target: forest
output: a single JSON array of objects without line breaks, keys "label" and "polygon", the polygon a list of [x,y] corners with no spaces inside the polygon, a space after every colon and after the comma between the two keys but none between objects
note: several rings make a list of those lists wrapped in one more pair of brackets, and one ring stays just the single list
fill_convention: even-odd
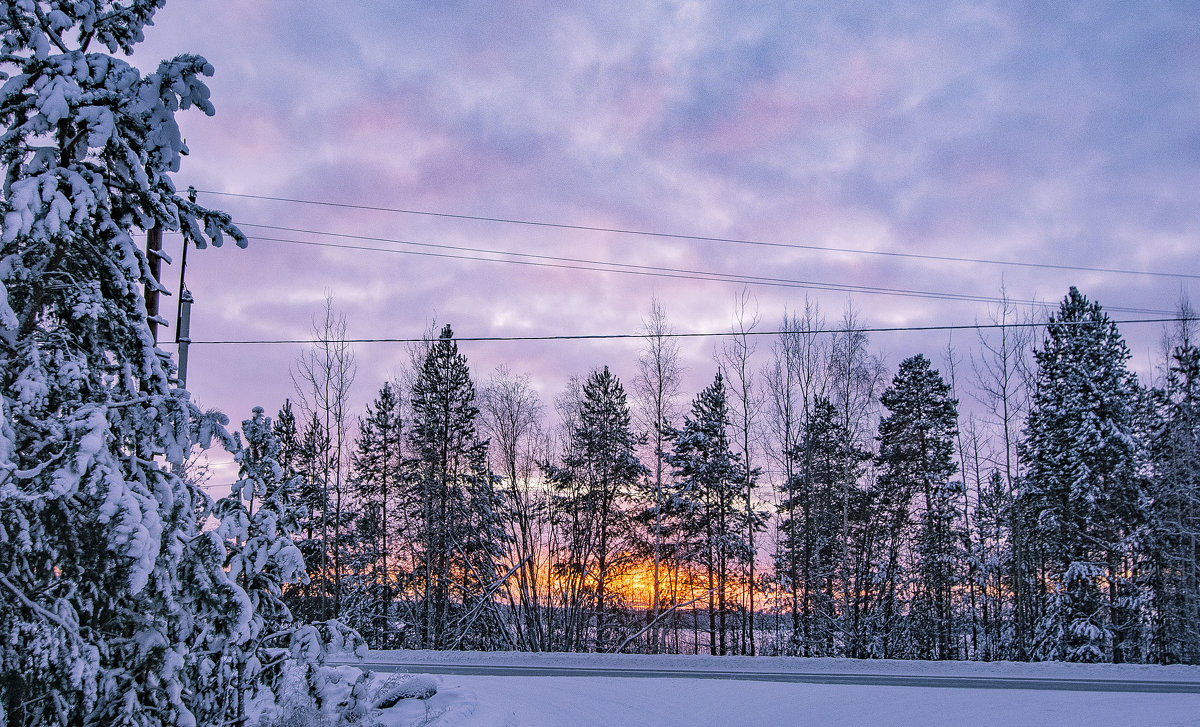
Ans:
[{"label": "forest", "polygon": [[[412,347],[409,366],[358,412],[347,397],[356,369],[343,318],[329,302],[307,352],[292,366],[297,399],[280,403],[275,416],[256,406],[237,432],[224,412],[201,409],[182,383],[179,362],[156,338],[163,252],[134,239],[167,231],[181,235],[184,250],[249,242],[230,215],[201,205],[172,181],[189,151],[175,116],[184,111],[215,112],[205,80],[215,69],[201,56],[180,54],[144,73],[127,60],[164,0],[15,1],[0,14],[0,160],[0,525],[0,721],[7,725],[178,725],[300,724],[282,711],[289,699],[337,724],[359,724],[382,704],[366,672],[329,663],[329,657],[385,648],[847,656],[865,658],[1187,663],[1200,662],[1200,360],[1191,308],[1182,304],[1152,381],[1139,381],[1115,321],[1074,287],[1047,320],[1033,320],[1002,302],[970,353],[916,354],[890,372],[853,314],[829,327],[813,303],[785,316],[772,336],[759,336],[745,314],[717,348],[709,385],[685,393],[676,336],[662,306],[652,303],[636,371],[614,372],[601,362],[545,402],[527,377],[502,367],[477,379],[448,324]],[[215,480],[197,452],[227,452],[238,474]]]},{"label": "forest", "polygon": [[285,403],[272,424],[282,469],[302,513],[297,536],[311,580],[285,592],[293,612],[314,619],[339,618],[376,648],[491,649],[826,656],[869,658],[1195,663],[1200,656],[1200,486],[1197,474],[1199,362],[1192,311],[1183,304],[1178,321],[1164,332],[1160,382],[1146,386],[1128,368],[1130,353],[1116,325],[1099,306],[1073,287],[1047,320],[1035,320],[1003,302],[971,351],[911,356],[891,375],[852,316],[831,330],[814,304],[785,317],[765,341],[740,324],[716,349],[711,384],[690,398],[682,392],[676,340],[661,304],[651,303],[638,369],[623,379],[605,365],[574,379],[548,406],[528,379],[501,366],[478,386],[448,324],[411,349],[411,365],[356,416],[345,405],[355,361],[332,301],[293,373],[300,404]]}]

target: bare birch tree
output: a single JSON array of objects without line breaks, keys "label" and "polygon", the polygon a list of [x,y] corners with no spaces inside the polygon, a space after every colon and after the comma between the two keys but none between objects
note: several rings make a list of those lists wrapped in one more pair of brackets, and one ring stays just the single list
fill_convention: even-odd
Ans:
[{"label": "bare birch tree", "polygon": [[744,627],[744,637],[747,643],[745,653],[756,655],[754,636],[755,608],[756,532],[763,529],[766,515],[756,508],[754,488],[760,471],[755,465],[758,447],[756,421],[760,397],[753,361],[756,348],[751,335],[760,322],[756,301],[745,288],[735,300],[732,335],[716,354],[717,362],[729,383],[732,425],[735,430],[734,447],[742,459],[743,469],[742,495],[744,503],[749,551],[747,590],[747,617]]},{"label": "bare birch tree", "polygon": [[657,299],[652,299],[648,316],[643,322],[645,342],[639,361],[639,372],[633,385],[639,404],[640,423],[646,432],[647,440],[653,447],[651,459],[651,497],[653,504],[653,562],[651,624],[648,634],[651,653],[656,653],[660,650],[658,620],[661,607],[661,570],[663,554],[663,529],[665,450],[668,437],[667,428],[678,413],[678,397],[682,369],[679,363],[679,346],[671,336],[673,329],[669,326],[665,310]]},{"label": "bare birch tree", "polygon": [[806,299],[803,313],[785,313],[772,348],[772,360],[763,370],[766,388],[768,420],[766,426],[771,440],[765,451],[777,470],[773,479],[778,484],[776,508],[780,517],[775,556],[776,577],[787,596],[792,624],[791,648],[799,653],[798,640],[802,632],[801,618],[811,617],[808,593],[810,581],[803,572],[808,561],[798,544],[812,543],[814,519],[807,512],[798,512],[803,499],[795,494],[808,486],[797,479],[810,470],[811,453],[802,446],[811,421],[813,407],[818,398],[824,396],[828,377],[828,341],[818,332],[825,327],[817,302]]},{"label": "bare birch tree", "polygon": [[[291,378],[303,413],[322,423],[327,437],[329,466],[321,474],[323,502],[333,502],[334,511],[331,523],[327,513],[321,514],[321,561],[318,565],[321,582],[327,585],[321,592],[323,618],[336,617],[340,611],[341,573],[340,542],[344,500],[344,475],[349,463],[350,446],[349,425],[349,391],[357,372],[355,354],[346,339],[347,324],[345,315],[336,310],[332,293],[327,291],[320,317],[313,315],[311,326],[313,342],[310,348],[301,354],[291,369]],[[332,583],[329,572],[330,554],[333,562]],[[328,601],[332,590],[333,607],[331,612]]]},{"label": "bare birch tree", "polygon": [[[828,387],[829,397],[837,412],[838,424],[845,431],[850,445],[868,451],[873,449],[873,435],[878,414],[879,395],[885,383],[886,369],[881,358],[870,351],[869,338],[852,306],[848,304],[838,331],[833,335],[829,352]],[[859,549],[853,541],[857,532],[870,536],[870,523],[854,523],[851,516],[866,517],[870,514],[852,512],[853,502],[860,490],[858,482],[849,480],[854,470],[847,470],[847,480],[840,489],[842,495],[841,542],[842,627],[848,656],[861,657],[866,653],[863,618],[870,584],[863,580],[870,577],[870,547]]]},{"label": "bare birch tree", "polygon": [[[1001,299],[988,314],[993,328],[979,331],[979,354],[971,358],[975,387],[975,397],[990,412],[995,444],[995,467],[1002,473],[1008,499],[1013,500],[1020,468],[1019,447],[1022,425],[1028,412],[1031,382],[1034,370],[1032,358],[1036,333],[1032,313],[1022,313],[1008,297],[1007,290],[1001,286]],[[1030,646],[1031,630],[1036,617],[1024,528],[1018,508],[1009,510],[1008,532],[1012,540],[1009,580],[1014,603],[1012,644],[1015,658],[1026,658]]]},{"label": "bare birch tree", "polygon": [[540,596],[542,574],[547,571],[546,494],[540,483],[538,463],[549,458],[548,437],[542,428],[542,404],[528,377],[515,375],[503,364],[495,370],[481,393],[480,404],[482,429],[489,439],[489,455],[493,471],[500,475],[506,502],[506,527],[508,531],[509,566],[516,568],[515,577],[505,581],[505,592],[514,614],[517,637],[523,647],[531,651],[543,651],[549,648],[548,634],[543,621],[543,612],[547,605]]}]

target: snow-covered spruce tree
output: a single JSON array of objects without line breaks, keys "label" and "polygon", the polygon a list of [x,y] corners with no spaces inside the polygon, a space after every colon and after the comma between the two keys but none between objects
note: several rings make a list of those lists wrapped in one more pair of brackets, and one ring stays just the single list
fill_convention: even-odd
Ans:
[{"label": "snow-covered spruce tree", "polygon": [[278,459],[285,480],[291,480],[299,476],[300,448],[300,439],[298,426],[291,400],[287,399],[280,409],[272,426],[272,431],[280,447]]},{"label": "snow-covered spruce tree", "polygon": [[420,635],[424,648],[490,648],[503,628],[492,596],[500,584],[496,583],[505,534],[500,520],[501,506],[495,487],[497,479],[487,467],[487,442],[479,438],[476,428],[477,411],[475,390],[465,355],[459,353],[450,325],[446,325],[427,353],[414,386],[411,400],[413,420],[409,432],[411,459],[406,463],[407,485],[420,510],[418,531],[412,534],[417,555],[414,565],[420,587]]},{"label": "snow-covered spruce tree", "polygon": [[225,234],[245,243],[226,215],[207,211],[177,195],[169,177],[186,150],[173,115],[192,106],[213,113],[202,78],[213,70],[200,56],[182,55],[146,75],[112,54],[131,52],[162,0],[67,2],[12,0],[0,8],[0,155],[5,169],[0,199],[0,591],[0,719],[8,724],[192,724],[188,678],[189,642],[197,625],[182,604],[198,586],[180,579],[179,565],[189,541],[197,536],[204,495],[176,473],[194,443],[205,444],[224,422],[219,415],[204,416],[173,383],[170,358],[156,348],[147,324],[143,288],[157,286],[131,232],[156,226],[182,232],[186,244],[220,244]]},{"label": "snow-covered spruce tree", "polygon": [[309,577],[306,582],[290,588],[285,592],[285,601],[293,615],[303,622],[327,618],[327,597],[332,569],[321,536],[321,524],[331,508],[325,481],[327,471],[332,467],[329,455],[329,438],[317,413],[312,413],[302,431],[286,432],[291,438],[281,440],[281,446],[292,474],[300,478],[296,491],[301,510],[295,540],[303,555]]},{"label": "snow-covered spruce tree", "polygon": [[979,592],[980,622],[980,642],[976,657],[987,662],[1014,654],[1014,590],[1011,586],[1013,547],[1011,531],[1012,496],[1001,471],[998,467],[994,469],[979,491],[972,524],[976,532],[971,542],[970,558]]},{"label": "snow-covered spruce tree", "polygon": [[300,477],[289,477],[280,463],[283,447],[263,409],[258,406],[242,425],[243,441],[235,441],[233,448],[240,475],[227,496],[215,502],[209,513],[218,525],[194,538],[181,569],[187,581],[206,585],[196,593],[186,593],[184,604],[201,627],[189,662],[194,673],[192,705],[198,724],[238,724],[245,720],[248,700],[264,689],[276,694],[289,659],[303,666],[310,691],[319,698],[328,675],[320,664],[330,647],[355,649],[362,644],[357,634],[335,621],[299,623],[292,616],[282,597],[283,585],[307,581],[303,557],[293,540],[302,508],[295,503]]},{"label": "snow-covered spruce tree", "polygon": [[[195,674],[193,709],[200,724],[230,723],[245,717],[245,700],[261,687],[272,689],[279,682],[281,654],[267,655],[267,639],[281,640],[292,619],[281,599],[282,585],[305,579],[303,558],[290,537],[295,530],[296,508],[292,503],[295,481],[286,480],[279,462],[281,446],[261,408],[255,408],[252,418],[243,422],[244,445],[233,447],[241,471],[228,496],[216,501],[208,514],[217,520],[217,526],[194,539],[182,569],[188,581],[205,585],[198,593],[184,599],[194,618],[206,625],[194,646]],[[274,647],[287,647],[286,641],[276,641]]]},{"label": "snow-covered spruce tree", "polygon": [[[838,536],[840,548],[839,579],[841,587],[839,609],[843,615],[842,631],[845,655],[856,659],[877,655],[879,642],[874,638],[877,622],[873,615],[873,597],[884,584],[877,567],[880,560],[877,552],[885,539],[880,522],[880,504],[876,498],[875,474],[869,468],[862,478],[848,478],[855,470],[847,469],[847,482],[841,488],[843,518]],[[850,435],[853,444],[865,450],[872,450],[879,394],[886,386],[886,369],[880,356],[871,351],[869,337],[852,307],[848,306],[844,313],[837,333],[832,336],[828,356],[826,391],[838,412],[838,420]]]},{"label": "snow-covered spruce tree", "polygon": [[752,554],[745,527],[746,514],[741,505],[742,486],[745,481],[744,462],[739,454],[734,453],[729,434],[730,414],[722,375],[718,372],[712,384],[697,396],[682,428],[673,433],[673,450],[666,456],[676,482],[672,496],[680,510],[685,538],[699,545],[698,560],[705,568],[709,593],[708,597],[710,654],[723,655],[729,653],[730,613],[736,603],[733,594],[737,568],[747,562]]},{"label": "snow-covered spruce tree", "polygon": [[1200,663],[1200,350],[1191,339],[1191,331],[1182,324],[1171,342],[1165,390],[1159,392],[1161,419],[1152,444],[1154,470],[1147,513],[1147,533],[1141,546],[1145,551],[1145,567],[1153,599],[1153,607],[1146,610],[1152,615],[1153,635],[1151,654],[1154,660],[1165,663]]},{"label": "snow-covered spruce tree", "polygon": [[962,483],[951,480],[958,467],[953,461],[954,441],[957,434],[957,401],[951,397],[951,389],[920,353],[902,362],[890,388],[880,398],[889,413],[879,424],[879,485],[891,529],[888,559],[889,595],[884,605],[886,611],[884,635],[885,657],[903,654],[892,641],[897,594],[893,591],[902,585],[900,564],[911,499],[916,498],[920,512],[913,578],[915,590],[908,621],[913,656],[928,659],[954,659],[955,612],[952,594],[962,582],[963,540],[957,519],[963,495]]},{"label": "snow-covered spruce tree", "polygon": [[856,445],[831,401],[827,397],[817,396],[801,436],[788,455],[795,464],[794,474],[782,484],[778,509],[780,518],[776,563],[788,593],[793,631],[789,648],[798,656],[835,656],[839,615],[837,611],[837,572],[840,555],[839,530],[842,526],[843,504],[849,498],[844,488],[857,480],[871,455]]},{"label": "snow-covered spruce tree", "polygon": [[[638,481],[649,473],[635,454],[641,440],[633,433],[630,409],[622,383],[605,366],[602,371],[594,371],[583,384],[578,400],[567,413],[574,418],[561,466],[546,464],[546,476],[556,495],[555,507],[566,516],[566,558],[555,564],[555,571],[562,580],[564,591],[564,639],[567,650],[604,650],[611,647],[609,635],[612,628],[614,595],[609,588],[612,567],[622,554],[622,541],[628,539],[633,520],[623,505]],[[587,644],[593,618],[595,641]]]},{"label": "snow-covered spruce tree", "polygon": [[391,383],[385,383],[373,403],[368,405],[365,417],[361,418],[357,447],[352,459],[353,473],[352,485],[359,509],[358,530],[360,536],[359,551],[364,556],[356,565],[356,584],[347,597],[366,606],[353,612],[363,615],[360,623],[349,622],[365,636],[373,648],[391,648],[393,637],[389,628],[395,591],[392,574],[397,564],[393,555],[398,541],[393,537],[396,527],[396,506],[401,491],[400,484],[403,474],[403,441],[400,397]]},{"label": "snow-covered spruce tree", "polygon": [[1130,540],[1138,526],[1142,485],[1133,426],[1138,394],[1137,381],[1126,365],[1131,354],[1113,322],[1073,286],[1048,324],[1042,348],[1035,352],[1038,370],[1021,452],[1026,466],[1019,504],[1036,518],[1036,532],[1030,532],[1044,555],[1048,597],[1034,655],[1041,658],[1089,661],[1123,661],[1124,630],[1131,626],[1126,606],[1130,594]]}]

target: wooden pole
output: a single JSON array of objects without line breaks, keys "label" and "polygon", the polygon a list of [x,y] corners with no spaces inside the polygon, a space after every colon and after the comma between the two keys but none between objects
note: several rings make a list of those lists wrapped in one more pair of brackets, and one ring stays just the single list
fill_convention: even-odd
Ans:
[{"label": "wooden pole", "polygon": [[153,279],[153,283],[147,283],[145,287],[145,297],[147,313],[147,320],[155,345],[158,341],[157,330],[159,322],[166,323],[159,316],[159,293],[161,274],[162,246],[162,228],[157,222],[147,233],[147,245],[146,254]]},{"label": "wooden pole", "polygon": [[188,363],[188,350],[190,342],[190,313],[194,298],[186,286],[185,279],[189,242],[184,238],[181,254],[179,288],[179,300],[177,312],[176,333],[176,341],[178,348],[178,359],[177,378],[179,387],[186,389],[186,383]]}]

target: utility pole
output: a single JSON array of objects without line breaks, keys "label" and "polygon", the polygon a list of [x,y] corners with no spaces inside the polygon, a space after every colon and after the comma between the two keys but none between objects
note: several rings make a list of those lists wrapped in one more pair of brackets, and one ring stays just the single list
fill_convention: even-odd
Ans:
[{"label": "utility pole", "polygon": [[163,258],[162,247],[162,228],[157,222],[147,233],[147,241],[146,254],[152,276],[152,280],[146,283],[144,294],[147,312],[147,321],[154,343],[158,343],[157,329],[159,324],[167,325],[167,321],[159,317],[159,293],[164,290],[160,284],[161,272],[161,262]]},{"label": "utility pole", "polygon": [[[189,243],[185,236],[182,245],[180,264],[179,291],[179,301],[177,310],[176,339],[178,359],[177,374],[177,383],[180,388],[186,389],[186,384],[188,365],[188,350],[190,342],[190,314],[194,298],[186,286],[185,281],[187,258]],[[196,203],[196,191],[193,187],[189,187],[188,196],[190,202]]]},{"label": "utility pole", "polygon": [[[190,312],[193,301],[192,294],[183,285],[183,272],[181,268],[180,296],[177,319],[176,336],[176,342],[178,346],[178,365],[177,369],[178,387],[186,389],[186,383],[188,360],[188,348],[190,341]],[[183,264],[186,264],[186,240],[185,242]]]}]

